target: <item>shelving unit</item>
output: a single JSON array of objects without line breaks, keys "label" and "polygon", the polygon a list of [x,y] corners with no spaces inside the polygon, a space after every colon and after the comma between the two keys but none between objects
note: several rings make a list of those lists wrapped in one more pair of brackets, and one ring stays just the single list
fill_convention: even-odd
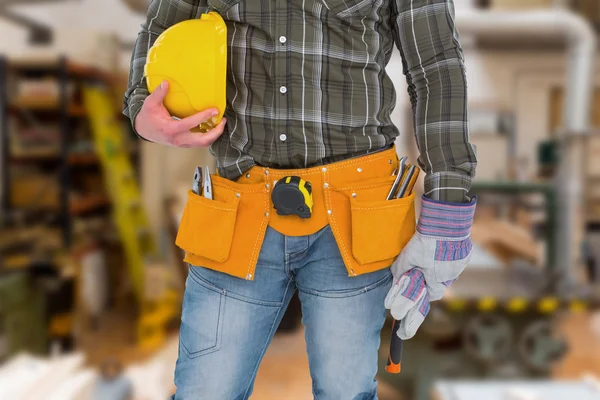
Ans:
[{"label": "shelving unit", "polygon": [[[109,87],[116,82],[111,75],[91,67],[74,64],[62,56],[55,59],[26,59],[14,60],[0,59],[0,123],[2,178],[1,206],[3,215],[8,216],[6,225],[11,227],[11,216],[19,215],[20,224],[37,221],[60,227],[63,249],[70,249],[74,242],[73,231],[74,220],[92,216],[110,218],[111,201],[105,187],[99,157],[96,151],[90,130],[88,110],[84,107],[81,91],[84,83],[101,83]],[[14,189],[28,184],[18,173],[48,182],[48,188],[32,183],[20,192],[25,198],[18,199]],[[131,158],[138,158],[137,141],[131,141],[129,150]],[[53,190],[57,192],[57,199],[49,201]],[[123,126],[130,126],[123,116]],[[31,202],[27,201],[27,207],[23,207],[26,199],[31,197]],[[36,187],[41,192],[36,196]]]},{"label": "shelving unit", "polygon": [[[34,276],[46,268],[56,275],[50,289],[60,286],[61,293],[31,289],[42,298],[43,313],[25,318],[40,324],[30,327],[14,317],[11,310],[2,310],[0,298],[0,332],[4,323],[23,326],[20,330],[40,333],[39,342],[60,343],[61,347],[68,348],[72,345],[71,331],[74,314],[80,311],[74,304],[80,301],[75,289],[82,270],[80,255],[95,249],[101,249],[111,260],[106,262],[106,279],[114,282],[126,263],[123,253],[123,241],[118,232],[114,211],[118,208],[107,186],[108,177],[102,155],[106,148],[101,148],[91,122],[97,110],[84,104],[83,89],[93,85],[113,89],[120,82],[109,75],[96,69],[72,63],[64,57],[48,60],[31,59],[23,60],[6,59],[0,56],[0,227],[0,284],[6,281],[5,275]],[[109,116],[114,105],[114,115],[118,116],[115,135],[121,139],[129,130],[131,139],[135,139],[128,120],[120,114],[116,98],[106,108]],[[123,157],[132,159],[139,166],[139,140],[122,140]],[[35,343],[19,342],[18,336],[9,336],[9,348],[13,351],[24,349],[36,352],[48,351]],[[22,303],[15,313],[31,308],[30,303]],[[122,295],[115,289],[110,295],[115,302]],[[139,170],[134,167],[134,176]]]}]

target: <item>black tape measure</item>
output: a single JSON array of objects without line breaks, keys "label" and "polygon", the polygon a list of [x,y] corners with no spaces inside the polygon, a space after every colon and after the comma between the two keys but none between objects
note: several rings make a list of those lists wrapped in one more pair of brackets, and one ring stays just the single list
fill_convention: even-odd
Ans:
[{"label": "black tape measure", "polygon": [[313,204],[312,193],[312,189],[310,183],[303,180],[297,176],[288,176],[277,181],[274,187],[271,195],[274,207],[279,215],[297,215],[303,218],[310,218]]}]

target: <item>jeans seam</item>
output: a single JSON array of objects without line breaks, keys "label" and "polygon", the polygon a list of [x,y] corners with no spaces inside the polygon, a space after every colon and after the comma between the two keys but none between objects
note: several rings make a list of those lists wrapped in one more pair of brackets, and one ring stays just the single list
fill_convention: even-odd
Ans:
[{"label": "jeans seam", "polygon": [[252,382],[254,381],[261,361],[267,349],[272,336],[274,332],[275,326],[279,318],[279,316],[285,304],[285,300],[290,286],[292,282],[291,278],[287,283],[286,289],[283,296],[283,301],[274,319],[270,330],[267,336],[267,340],[264,345],[259,358],[252,374],[249,385],[244,393],[244,399],[246,399],[250,388],[252,386]]},{"label": "jeans seam", "polygon": [[228,291],[225,295],[233,299],[249,304],[257,305],[267,307],[274,307],[272,308],[281,307],[283,303],[277,302],[272,302],[260,300],[257,300],[246,297],[230,291]]},{"label": "jeans seam", "polygon": [[393,276],[390,272],[390,274],[379,280],[374,283],[362,288],[357,289],[353,291],[345,293],[341,293],[338,295],[329,295],[325,292],[318,291],[306,289],[298,285],[298,290],[306,294],[320,297],[329,298],[347,298],[356,296],[361,294],[366,293],[379,287],[384,284],[393,279]]},{"label": "jeans seam", "polygon": [[288,279],[293,280],[293,278],[290,266],[291,262],[290,263],[290,258],[289,254],[285,253],[284,252],[285,261],[284,270],[288,278]]},{"label": "jeans seam", "polygon": [[[208,290],[212,291],[231,298],[250,304],[258,305],[268,307],[279,307],[283,304],[279,302],[274,302],[254,299],[220,288],[204,278],[198,275],[194,271],[190,269],[191,278],[194,282]],[[196,268],[201,268],[199,267],[193,267]]]},{"label": "jeans seam", "polygon": [[227,294],[226,290],[215,285],[204,278],[198,275],[194,272],[193,268],[199,268],[201,267],[190,266],[189,270],[189,274],[192,279],[198,284],[204,287],[209,290],[216,292],[222,295],[223,295]]}]

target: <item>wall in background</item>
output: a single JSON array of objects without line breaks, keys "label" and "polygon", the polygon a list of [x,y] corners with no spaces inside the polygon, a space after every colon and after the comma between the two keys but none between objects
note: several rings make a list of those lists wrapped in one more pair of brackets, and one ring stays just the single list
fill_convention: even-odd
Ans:
[{"label": "wall in background", "polygon": [[[549,94],[553,86],[564,84],[564,53],[527,53],[481,51],[465,48],[469,88],[470,107],[492,106],[515,111],[517,116],[517,150],[519,155],[531,160],[528,164],[533,172],[537,143],[548,135],[548,128],[550,107]],[[133,13],[118,0],[81,0],[45,5],[18,6],[14,9],[57,28],[58,50],[76,52],[83,59],[110,59],[110,56],[102,56],[104,47],[107,54],[119,53],[114,62],[124,70],[128,67],[131,51],[114,48],[117,37],[130,42],[134,40],[144,17]],[[144,144],[143,149],[146,156],[143,184],[146,201],[155,227],[161,226],[161,195],[189,182],[194,166],[212,161],[206,150],[189,149],[183,150]],[[403,131],[410,122],[409,104],[399,55],[396,51],[387,69],[396,87],[398,94],[398,102],[393,114],[394,121]],[[0,21],[0,36],[11,40],[0,40],[0,54],[20,55],[29,50],[24,30],[11,24]],[[478,169],[480,176],[491,177],[502,173],[502,158],[495,162],[481,163]],[[482,145],[480,149],[480,160],[490,160],[495,147]],[[405,153],[407,143],[414,146],[412,135],[407,135],[398,142],[399,153]],[[456,1],[457,8],[471,4],[470,0]]]}]

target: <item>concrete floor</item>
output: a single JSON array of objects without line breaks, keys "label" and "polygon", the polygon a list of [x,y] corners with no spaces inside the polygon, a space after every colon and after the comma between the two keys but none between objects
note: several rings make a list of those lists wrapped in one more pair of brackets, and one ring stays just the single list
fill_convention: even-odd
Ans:
[{"label": "concrete floor", "polygon": [[[311,382],[306,354],[303,329],[296,332],[276,335],[259,369],[252,400],[312,400]],[[586,374],[593,374],[600,377],[600,313],[596,316],[587,313],[565,317],[559,325],[561,333],[568,339],[569,351],[566,357],[554,370],[553,376],[558,379],[580,379]],[[115,355],[128,365],[137,362],[143,362],[154,355],[141,353],[135,348],[134,337],[123,328],[127,323],[131,324],[131,320],[125,316],[112,316],[103,320],[100,331],[88,332],[81,336],[79,343],[86,353],[89,364],[97,365],[108,355]],[[173,365],[177,355],[177,337],[175,333],[162,351],[165,355],[167,365]],[[380,400],[401,400],[400,394],[382,382],[379,386]],[[173,377],[169,377],[169,383]]]},{"label": "concrete floor", "polygon": [[[311,383],[304,343],[303,330],[289,335],[281,335],[275,338],[266,355],[257,377],[255,393],[251,399],[255,400],[274,400],[278,399],[295,400],[312,400]],[[585,374],[591,374],[600,378],[600,314],[585,313],[566,317],[559,323],[560,335],[567,339],[569,346],[568,354],[562,362],[554,368],[553,375],[555,379],[569,379],[580,380]],[[379,394],[380,400],[400,400],[402,395],[382,382],[379,386]]]},{"label": "concrete floor", "polygon": [[[273,340],[263,360],[258,372],[252,400],[313,400],[312,388],[305,345],[303,328],[291,333],[278,333]],[[85,352],[88,365],[93,366],[98,366],[109,356],[117,358],[125,365],[137,364],[142,365],[155,357],[161,358],[165,364],[174,367],[177,355],[177,335],[175,331],[164,346],[156,353],[144,353],[136,349],[132,323],[136,319],[126,311],[106,314],[102,319],[98,331],[92,331],[87,327],[83,327],[82,332],[78,340],[78,346]],[[401,395],[383,382],[379,386],[378,395],[380,400],[401,400]],[[172,382],[172,376],[167,381]]]},{"label": "concrete floor", "polygon": [[596,376],[600,379],[600,313],[585,313],[577,315],[573,315],[566,318],[560,323],[560,331],[567,340],[569,348],[567,355],[563,361],[554,369],[554,377],[558,379],[579,379],[586,374],[592,374]]}]

